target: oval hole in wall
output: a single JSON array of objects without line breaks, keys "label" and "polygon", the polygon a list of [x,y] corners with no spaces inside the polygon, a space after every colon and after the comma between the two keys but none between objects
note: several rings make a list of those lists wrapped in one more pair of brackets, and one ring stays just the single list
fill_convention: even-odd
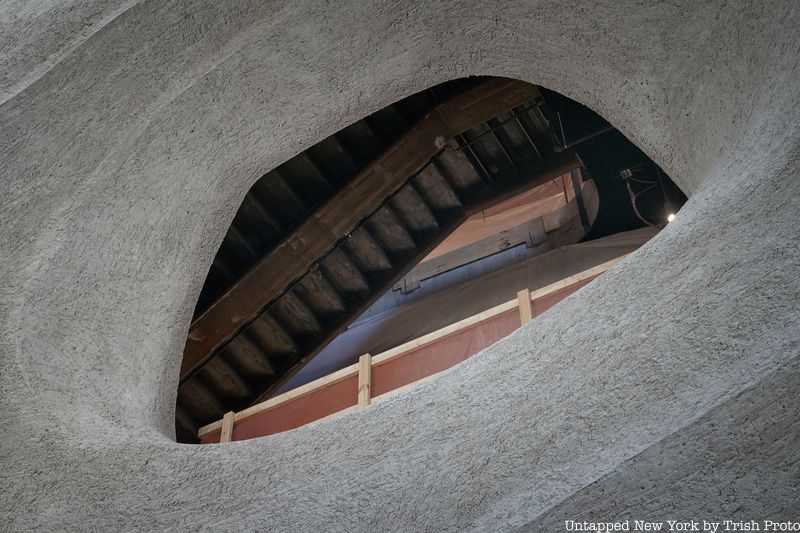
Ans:
[{"label": "oval hole in wall", "polygon": [[[504,78],[473,77],[449,81],[402,99],[342,129],[263,175],[247,193],[214,259],[199,298],[184,353],[176,410],[177,437],[180,442],[216,442],[229,439],[226,413],[237,412],[232,437],[236,440],[284,431],[356,406],[365,386],[363,353],[375,354],[368,383],[368,401],[458,363],[521,325],[527,312],[515,306],[486,318],[486,311],[519,299],[519,291],[534,290],[533,317],[588,282],[617,256],[633,250],[665,224],[687,199],[657,165],[600,116],[566,97],[535,85]],[[608,246],[575,248],[572,264],[548,259],[558,247],[605,238]],[[455,333],[435,335],[456,323],[464,326]]]}]

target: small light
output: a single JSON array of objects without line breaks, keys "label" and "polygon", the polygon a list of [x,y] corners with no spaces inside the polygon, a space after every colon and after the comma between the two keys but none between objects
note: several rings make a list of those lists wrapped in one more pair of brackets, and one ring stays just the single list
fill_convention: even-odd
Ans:
[{"label": "small light", "polygon": [[673,213],[669,213],[667,217],[667,221],[670,222],[674,221],[676,215]]}]

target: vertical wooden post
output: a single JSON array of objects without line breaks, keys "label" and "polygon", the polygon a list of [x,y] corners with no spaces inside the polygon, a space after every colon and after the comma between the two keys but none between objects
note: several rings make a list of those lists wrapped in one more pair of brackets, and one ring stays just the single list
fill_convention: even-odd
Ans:
[{"label": "vertical wooden post", "polygon": [[230,411],[225,413],[222,420],[222,423],[220,439],[220,443],[230,442],[231,440],[234,423],[234,411]]},{"label": "vertical wooden post", "polygon": [[569,199],[566,182],[565,175],[561,175],[561,180],[563,191],[563,192],[565,199],[565,204],[569,203]]},{"label": "vertical wooden post", "polygon": [[526,288],[518,292],[518,302],[521,326],[532,320],[533,316],[533,312],[530,289]]},{"label": "vertical wooden post", "polygon": [[581,184],[581,174],[580,169],[575,169],[570,171],[572,182],[581,222],[584,228],[585,234],[589,233],[591,224],[590,223],[583,199]]},{"label": "vertical wooden post", "polygon": [[368,352],[360,357],[358,367],[359,371],[358,376],[358,406],[368,406],[371,402],[371,356]]}]

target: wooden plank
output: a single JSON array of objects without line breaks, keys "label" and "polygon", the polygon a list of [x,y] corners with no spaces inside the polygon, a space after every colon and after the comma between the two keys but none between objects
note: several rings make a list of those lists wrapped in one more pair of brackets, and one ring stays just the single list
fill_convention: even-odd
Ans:
[{"label": "wooden plank", "polygon": [[524,325],[531,321],[533,317],[533,309],[531,299],[531,291],[526,288],[518,292],[518,304],[519,308],[520,324]]},{"label": "wooden plank", "polygon": [[[380,365],[414,350],[424,347],[509,311],[519,307],[519,294],[528,291],[528,301],[533,301],[550,295],[582,281],[602,274],[623,260],[629,254],[625,254],[601,264],[563,279],[534,291],[525,290],[518,293],[518,298],[499,305],[391,349],[375,356],[370,356],[370,379],[372,365]],[[287,402],[325,386],[339,381],[360,372],[364,355],[358,363],[347,367],[234,414],[234,421],[238,421]],[[198,437],[220,429],[225,419],[201,427],[198,431]],[[371,403],[375,401],[377,398],[370,398]]]},{"label": "wooden plank", "polygon": [[447,130],[452,133],[451,137],[460,133],[492,118],[503,112],[535,99],[541,95],[534,85],[508,78],[494,78],[474,88],[443,103],[434,110],[447,125]]},{"label": "wooden plank", "polygon": [[531,247],[545,241],[547,237],[541,217],[525,222],[507,230],[501,231],[496,234],[423,262],[418,265],[399,283],[394,286],[393,290],[400,290],[404,293],[411,292],[420,286],[420,282],[478,260],[525,243]]},{"label": "wooden plank", "polygon": [[358,363],[359,372],[358,381],[358,406],[368,406],[371,402],[371,355],[367,353],[361,356]]},{"label": "wooden plank", "polygon": [[403,344],[372,357],[372,361],[375,366],[385,363],[410,351],[424,347],[445,338],[453,335],[465,329],[488,320],[500,314],[507,312],[516,308],[517,304],[517,300],[511,300],[465,319]]},{"label": "wooden plank", "polygon": [[[600,275],[605,272],[625,258],[628,254],[621,256],[576,274],[532,292],[528,289],[519,292],[517,300],[510,301],[436,331],[430,334],[404,344],[371,358],[371,363],[381,364],[402,356],[414,350],[427,346],[479,323],[484,322],[515,307],[519,306],[520,302],[527,301],[529,310],[528,319],[524,321],[521,310],[521,324],[531,321],[533,300],[551,295],[575,284]],[[369,404],[385,401],[395,395],[431,380],[441,372],[437,372],[421,379],[385,393],[381,395],[369,398]],[[312,423],[323,421],[346,413],[356,408],[356,406],[334,413]],[[359,361],[359,370],[361,365],[365,355]],[[359,406],[364,405],[359,396]],[[361,378],[358,385],[361,391]],[[372,365],[370,363],[370,379]]]},{"label": "wooden plank", "polygon": [[[301,386],[247,408],[235,414],[235,420],[239,421],[250,416],[257,414],[307,394],[319,388],[338,382],[351,376],[358,372],[358,367],[356,363]],[[203,426],[198,430],[198,436],[202,436],[217,430],[221,428],[222,420],[217,421]]]},{"label": "wooden plank", "polygon": [[426,164],[441,148],[441,142],[481,122],[534,98],[538,92],[534,86],[514,80],[494,79],[437,107],[331,197],[273,250],[263,257],[224,294],[192,323],[186,342],[180,375],[183,380],[249,323],[288,286],[302,276],[311,265],[331,249],[343,235],[354,230],[360,222]]},{"label": "wooden plank", "polygon": [[586,270],[531,292],[531,299],[534,301],[540,298],[550,295],[574,284],[599,275],[605,272],[623,260],[629,253],[618,257]]},{"label": "wooden plank", "polygon": [[220,439],[220,443],[226,443],[231,441],[233,429],[235,418],[234,412],[229,410],[223,417],[222,422]]},{"label": "wooden plank", "polygon": [[[504,303],[472,316],[428,334],[403,344],[372,357],[373,365],[378,365],[402,355],[406,352],[426,346],[441,339],[452,335],[463,329],[485,321],[493,317],[518,307],[518,299]],[[569,286],[592,277],[598,276],[618,263],[628,255],[624,255],[601,264],[534,291],[530,291],[531,301],[552,294]]]}]

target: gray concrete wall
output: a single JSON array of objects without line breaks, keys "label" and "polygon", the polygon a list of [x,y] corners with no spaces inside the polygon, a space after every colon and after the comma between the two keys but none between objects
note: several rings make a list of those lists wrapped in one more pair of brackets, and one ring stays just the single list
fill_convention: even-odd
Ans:
[{"label": "gray concrete wall", "polygon": [[[796,2],[416,2],[139,2],[13,2],[2,5],[0,129],[0,425],[0,522],[8,531],[185,530],[554,530],[560,519],[642,514],[651,519],[699,516],[798,519],[798,414],[800,146],[800,8]],[[212,257],[246,190],[263,172],[356,119],[426,86],[468,74],[505,75],[541,84],[583,102],[607,118],[658,162],[691,197],[674,224],[604,277],[507,339],[420,387],[369,409],[284,434],[225,446],[177,446],[170,430],[181,353],[192,309]]]}]

